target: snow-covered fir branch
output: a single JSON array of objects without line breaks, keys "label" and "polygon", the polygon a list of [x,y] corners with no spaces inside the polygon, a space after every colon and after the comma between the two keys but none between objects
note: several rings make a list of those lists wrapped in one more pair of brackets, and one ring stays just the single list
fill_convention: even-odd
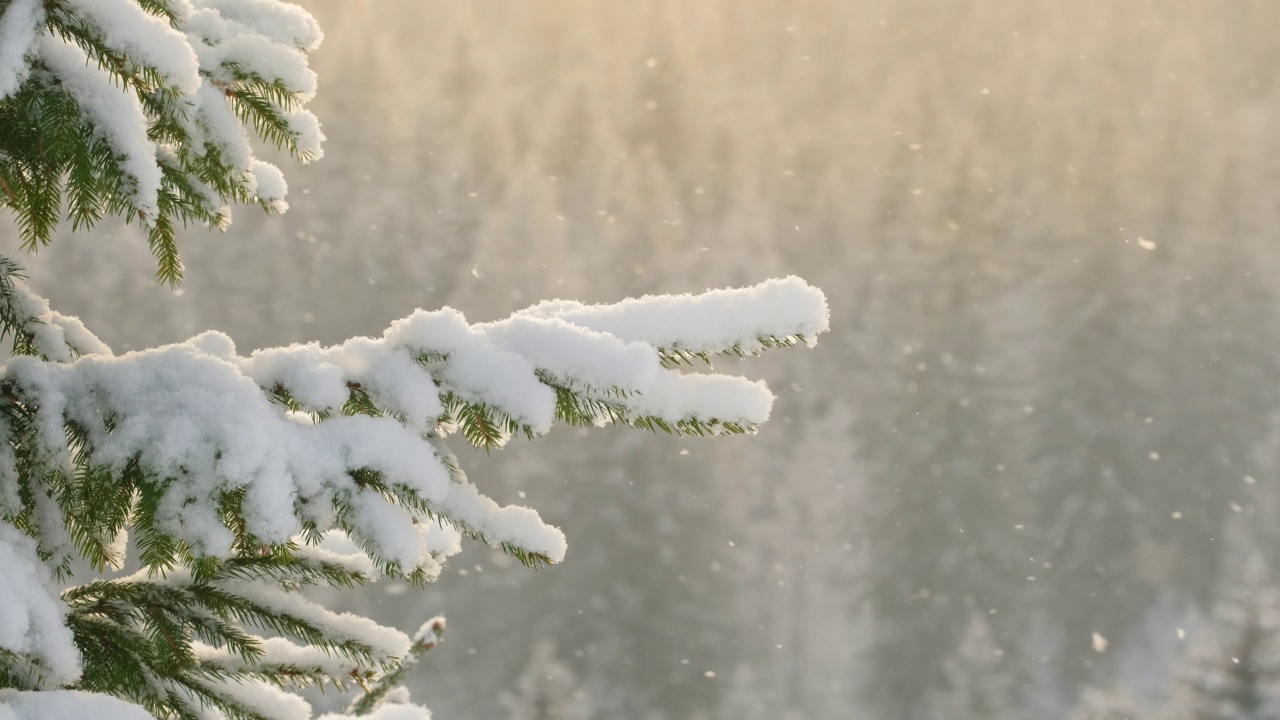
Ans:
[{"label": "snow-covered fir branch", "polygon": [[[567,552],[564,535],[527,507],[501,506],[470,482],[448,443],[462,441],[491,452],[518,437],[543,436],[558,421],[581,426],[612,424],[691,435],[751,433],[768,418],[774,397],[762,383],[712,372],[681,373],[680,365],[812,341],[828,327],[823,293],[796,278],[698,295],[647,297],[599,307],[554,300],[493,323],[471,324],[457,310],[417,311],[374,337],[357,337],[335,346],[297,345],[239,354],[228,336],[209,331],[182,343],[118,356],[77,319],[59,313],[26,287],[14,262],[0,256],[0,336],[13,344],[0,368],[0,718],[306,720],[313,709],[296,691],[308,687],[364,690],[342,717],[427,720],[397,682],[440,638],[443,620],[429,621],[413,638],[360,616],[330,611],[299,591],[312,586],[347,588],[386,578],[419,584],[432,581],[466,538],[492,545],[534,567],[560,562]],[[288,209],[283,172],[257,157],[254,144],[263,140],[303,163],[322,157],[323,133],[307,106],[319,84],[307,61],[324,36],[307,12],[278,0],[0,0],[0,206],[13,211],[24,246],[47,244],[64,215],[79,230],[112,215],[143,225],[162,280],[175,284],[183,277],[175,228],[193,222],[226,229],[232,202],[255,203],[271,214]]]},{"label": "snow-covered fir branch", "polygon": [[[422,583],[435,578],[464,535],[501,548],[532,566],[559,562],[565,555],[565,537],[528,507],[500,506],[468,481],[445,442],[454,434],[483,449],[497,449],[514,435],[540,436],[558,418],[580,424],[618,423],[671,432],[748,432],[767,419],[773,397],[762,384],[715,373],[684,374],[662,367],[663,350],[639,337],[686,337],[704,347],[760,336],[813,336],[827,328],[823,294],[794,277],[782,282],[799,302],[790,311],[762,302],[780,283],[715,293],[718,302],[771,309],[753,330],[749,317],[735,316],[739,337],[703,338],[689,322],[705,295],[643,299],[669,309],[664,323],[652,315],[641,328],[618,320],[614,335],[561,318],[518,313],[506,321],[471,326],[456,310],[420,311],[394,323],[378,338],[358,337],[336,346],[298,345],[239,355],[229,337],[207,332],[183,343],[117,356],[75,319],[55,313],[10,273],[0,283],[0,330],[13,338],[15,355],[0,368],[1,432],[0,528],[7,528],[10,576],[26,578],[13,595],[28,607],[21,624],[0,629],[0,648],[15,659],[8,672],[36,689],[74,683],[81,669],[74,659],[75,629],[62,624],[63,602],[82,620],[88,607],[107,616],[135,593],[158,593],[129,603],[189,606],[217,622],[194,635],[182,654],[206,676],[240,678],[287,687],[377,675],[405,656],[408,639],[363,619],[342,620],[292,591],[306,583],[354,584],[385,575]],[[143,576],[56,593],[50,576],[69,576],[86,562],[96,570],[124,565],[127,533],[133,532]],[[300,662],[315,651],[236,632],[246,621],[336,654],[327,663]],[[230,693],[229,684],[192,679],[176,696]],[[266,701],[235,684],[236,701],[251,707]],[[164,694],[132,698],[150,709],[172,701]],[[128,611],[119,623],[123,638],[138,632]],[[154,660],[138,658],[138,673]]]},{"label": "snow-covered fir branch", "polygon": [[0,151],[7,159],[0,167],[0,203],[16,210],[25,242],[32,246],[47,243],[61,216],[63,189],[75,228],[89,227],[108,213],[144,224],[163,280],[177,283],[183,273],[174,238],[177,226],[194,222],[224,229],[230,223],[230,203],[252,202],[273,213],[287,210],[287,185],[279,168],[256,157],[252,140],[256,135],[305,163],[322,157],[324,137],[316,117],[304,107],[315,95],[318,80],[308,66],[307,54],[318,47],[323,37],[314,18],[296,6],[274,0],[15,0],[0,7]]}]

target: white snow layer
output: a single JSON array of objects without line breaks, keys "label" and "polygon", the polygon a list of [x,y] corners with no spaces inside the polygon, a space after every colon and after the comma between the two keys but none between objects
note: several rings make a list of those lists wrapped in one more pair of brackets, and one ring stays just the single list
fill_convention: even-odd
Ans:
[{"label": "white snow layer", "polygon": [[556,318],[629,341],[642,341],[664,349],[694,352],[717,352],[738,346],[747,353],[760,349],[759,338],[784,338],[800,334],[811,344],[816,336],[829,328],[829,311],[823,293],[794,275],[783,279],[770,280],[749,288],[713,290],[699,295],[661,295],[629,299],[612,305],[585,305],[579,302],[556,300],[541,303],[517,314]]},{"label": "white snow layer", "polygon": [[287,183],[281,170],[276,166],[268,162],[255,159],[251,161],[249,170],[252,176],[252,188],[256,197],[273,213],[282,213],[288,210],[288,204],[285,199],[287,195]]},{"label": "white snow layer", "polygon": [[[160,528],[189,543],[198,553],[219,556],[229,551],[232,537],[207,499],[243,487],[248,494],[245,516],[249,531],[266,541],[281,543],[301,531],[303,521],[311,520],[322,530],[335,526],[330,497],[350,497],[358,529],[386,559],[401,562],[405,570],[427,563],[440,548],[428,545],[429,533],[413,517],[358,489],[347,470],[365,467],[380,472],[389,486],[406,488],[447,517],[463,521],[497,542],[508,542],[557,559],[563,555],[563,534],[517,508],[505,509],[478,495],[473,486],[454,484],[430,442],[392,417],[340,416],[318,424],[301,424],[292,418],[232,363],[185,343],[119,357],[87,356],[71,364],[53,364],[26,357],[12,358],[0,373],[28,397],[38,398],[40,439],[51,458],[67,457],[63,420],[80,423],[94,449],[94,460],[120,473],[134,459],[158,476],[172,479],[161,500]],[[110,431],[103,419],[109,415],[114,421]]]},{"label": "white snow layer", "polygon": [[49,571],[37,556],[35,542],[7,523],[0,522],[0,599],[0,649],[37,661],[17,669],[28,674],[25,680],[36,687],[56,687],[74,682],[79,676],[79,653],[63,620],[65,609],[52,582]]},{"label": "white snow layer", "polygon": [[196,641],[192,644],[194,657],[212,668],[230,673],[273,665],[292,666],[316,670],[334,678],[349,676],[363,669],[362,664],[345,656],[312,646],[300,646],[282,638],[266,638],[258,641],[262,656],[252,662],[224,648],[215,648]]},{"label": "white snow layer", "polygon": [[579,382],[597,388],[614,386],[639,389],[651,386],[661,369],[658,357],[651,346],[637,342],[627,342],[610,335],[598,332],[554,318],[515,316],[503,321],[479,326],[482,332],[498,345],[522,355],[537,367],[566,382]]},{"label": "white snow layer", "polygon": [[393,628],[382,626],[365,617],[348,613],[335,613],[295,592],[289,592],[258,582],[234,580],[218,581],[219,586],[228,591],[266,608],[302,619],[322,629],[327,637],[340,641],[351,640],[370,646],[376,659],[404,658],[410,649],[411,641],[407,635]]},{"label": "white snow layer", "polygon": [[29,74],[30,66],[26,57],[33,49],[39,29],[44,19],[44,8],[42,0],[12,0],[0,16],[0,100],[16,91]]},{"label": "white snow layer", "polygon": [[418,310],[408,317],[392,323],[383,336],[384,341],[424,356],[443,356],[449,359],[432,374],[443,386],[468,401],[491,404],[539,433],[548,432],[554,420],[555,392],[540,382],[533,365],[518,354],[495,345],[482,331],[469,326],[462,314],[450,308],[431,312]]},{"label": "white snow layer", "polygon": [[62,5],[74,15],[93,27],[102,44],[129,58],[135,65],[153,68],[166,85],[184,94],[194,93],[200,83],[199,66],[195,52],[183,34],[172,27],[166,19],[143,10],[136,0],[62,0]]},{"label": "white snow layer", "polygon": [[147,136],[148,121],[138,97],[133,92],[125,92],[104,72],[96,67],[79,47],[56,37],[42,34],[37,45],[41,60],[58,78],[66,89],[93,122],[96,129],[122,158],[121,167],[134,181],[132,202],[144,215],[149,223],[159,216],[158,201],[162,175],[156,156],[156,146]]},{"label": "white snow layer", "polygon": [[204,81],[195,96],[187,99],[194,111],[185,115],[187,125],[183,127],[193,139],[193,151],[199,156],[204,156],[207,145],[218,151],[220,160],[226,165],[244,176],[248,176],[254,158],[249,134],[225,99],[225,93],[208,81]]},{"label": "white snow layer", "polygon": [[65,690],[30,692],[0,689],[0,720],[82,720],[88,716],[96,720],[154,720],[153,716],[141,708],[112,696],[81,691]]},{"label": "white snow layer", "polygon": [[[86,716],[98,720],[156,720],[142,708],[112,696],[73,690],[58,690],[33,692],[0,689],[0,720],[83,720]],[[310,705],[303,698],[261,682],[209,681],[206,685],[267,717],[283,720],[308,720],[313,717]],[[423,707],[394,701],[399,698],[390,696],[369,714],[359,716],[363,720],[431,720],[431,713]],[[354,715],[328,713],[315,720],[356,720]],[[221,718],[221,714],[209,714],[210,718]]]},{"label": "white snow layer", "polygon": [[308,67],[306,54],[295,46],[283,44],[253,28],[226,17],[214,8],[203,7],[195,9],[187,30],[200,41],[191,43],[198,57],[201,69],[209,74],[217,84],[231,84],[235,79],[234,70],[256,74],[268,83],[279,81],[304,103],[313,98],[316,90],[317,80],[315,73]]},{"label": "white snow layer", "polygon": [[276,0],[197,0],[198,6],[215,10],[224,17],[269,38],[275,42],[291,45],[301,50],[312,51],[318,48],[323,38],[319,24],[311,15],[297,5]]},{"label": "white snow layer", "polygon": [[248,680],[242,681],[233,679],[223,680],[208,679],[202,682],[205,687],[231,700],[257,715],[274,720],[312,720],[312,709],[309,703],[301,697],[265,682]]},{"label": "white snow layer", "polygon": [[78,318],[67,316],[52,310],[46,300],[29,292],[21,285],[16,285],[12,301],[13,309],[18,316],[30,318],[23,328],[31,337],[33,346],[42,357],[57,362],[69,362],[79,355],[90,354],[112,355],[110,348],[90,332]]}]

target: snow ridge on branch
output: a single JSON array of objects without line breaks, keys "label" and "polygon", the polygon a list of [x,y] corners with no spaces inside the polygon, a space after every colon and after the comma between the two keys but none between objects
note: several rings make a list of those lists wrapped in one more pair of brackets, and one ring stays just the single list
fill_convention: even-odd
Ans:
[{"label": "snow ridge on branch", "polygon": [[662,295],[628,299],[611,305],[587,305],[574,301],[545,301],[522,311],[516,315],[560,319],[582,327],[610,334],[625,341],[639,341],[658,347],[665,365],[689,364],[693,358],[710,363],[710,356],[718,354],[742,357],[748,354],[758,354],[769,348],[789,346],[799,342],[812,346],[818,334],[828,329],[829,311],[823,296],[797,276],[769,280],[745,291],[732,289],[712,290],[700,295]]}]

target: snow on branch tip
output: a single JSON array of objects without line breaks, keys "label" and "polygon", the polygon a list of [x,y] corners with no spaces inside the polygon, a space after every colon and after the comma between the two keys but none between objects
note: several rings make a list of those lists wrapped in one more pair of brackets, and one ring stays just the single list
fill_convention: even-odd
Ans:
[{"label": "snow on branch tip", "polygon": [[713,290],[697,295],[690,294],[646,296],[608,305],[587,305],[572,301],[554,300],[535,305],[518,314],[558,319],[625,340],[644,342],[666,351],[693,354],[757,354],[770,347],[783,346],[799,341],[812,346],[817,336],[829,328],[829,310],[824,293],[797,277],[791,276],[783,279],[774,279],[746,288]]}]

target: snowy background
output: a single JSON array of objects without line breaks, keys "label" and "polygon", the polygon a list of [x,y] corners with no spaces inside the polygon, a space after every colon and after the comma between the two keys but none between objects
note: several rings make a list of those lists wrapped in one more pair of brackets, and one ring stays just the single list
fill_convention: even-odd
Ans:
[{"label": "snowy background", "polygon": [[[156,284],[144,238],[112,220],[25,258],[35,290],[82,319],[119,352],[180,340],[210,328],[226,331],[241,349],[376,333],[417,307],[456,306],[472,321],[495,320],[544,297],[606,302],[645,292],[685,292],[797,274],[826,291],[833,328],[814,353],[782,353],[727,370],[766,378],[780,398],[758,437],[688,440],[611,430],[567,431],[465,459],[471,477],[500,501],[532,505],[570,539],[565,564],[534,573],[483,547],[468,547],[425,592],[390,585],[340,597],[407,631],[443,612],[450,632],[410,685],[439,718],[537,718],[540,703],[574,719],[1087,718],[1128,703],[1135,717],[1165,717],[1183,692],[1224,672],[1249,606],[1276,643],[1269,575],[1249,561],[1280,550],[1280,303],[1275,280],[1280,259],[1280,23],[1273,2],[1056,2],[706,0],[690,2],[316,0],[304,3],[328,34],[312,61],[322,83],[312,105],[328,138],[322,162],[288,170],[290,213],[270,220],[243,208],[227,236],[193,229],[182,238],[189,278],[177,293]],[[967,693],[992,697],[998,709],[973,708]]]}]

